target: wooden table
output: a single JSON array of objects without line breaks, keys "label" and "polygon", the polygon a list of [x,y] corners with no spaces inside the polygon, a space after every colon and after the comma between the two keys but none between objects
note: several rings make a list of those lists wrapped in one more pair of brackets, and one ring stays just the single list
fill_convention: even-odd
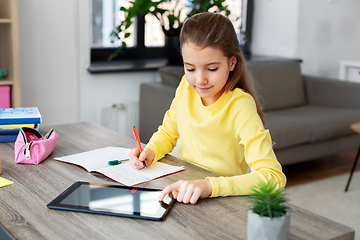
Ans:
[{"label": "wooden table", "polygon": [[[101,175],[89,173],[81,167],[53,160],[53,158],[82,152],[108,146],[118,146],[130,148],[136,147],[136,141],[110,130],[92,123],[78,123],[65,125],[52,126],[59,135],[59,140],[53,152],[48,159],[38,165],[31,165],[15,164],[14,159],[14,143],[1,143],[0,148],[2,159],[2,177],[12,180],[16,184],[0,188],[0,223],[5,227],[7,231],[17,239],[161,239],[246,239],[248,198],[244,196],[224,197],[209,199],[202,199],[195,205],[175,203],[165,220],[160,222],[109,216],[47,209],[46,205],[68,187],[76,181],[86,181],[110,184],[119,184]],[[354,233],[353,229],[290,204],[291,210],[291,239],[354,239]],[[217,175],[168,155],[161,161],[174,165],[185,166],[185,171],[140,185],[144,187],[163,188],[167,185],[180,179],[198,179]],[[40,127],[43,133],[48,131],[51,127]]]}]

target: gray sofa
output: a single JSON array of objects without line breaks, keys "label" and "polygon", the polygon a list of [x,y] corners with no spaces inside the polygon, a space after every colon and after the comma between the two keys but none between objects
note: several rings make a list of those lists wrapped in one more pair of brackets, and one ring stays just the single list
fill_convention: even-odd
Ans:
[{"label": "gray sofa", "polygon": [[[273,148],[281,165],[287,165],[314,159],[348,150],[358,148],[360,141],[360,136],[350,130],[350,124],[360,121],[360,84],[329,79],[301,75],[300,61],[290,60],[280,60],[276,61],[259,61],[247,62],[253,76],[255,84],[265,115],[267,126],[275,143]],[[140,94],[140,138],[146,143],[162,122],[163,115],[169,107],[174,96],[176,88],[184,72],[182,67],[169,67],[160,68],[161,83],[145,83],[141,85]]]}]

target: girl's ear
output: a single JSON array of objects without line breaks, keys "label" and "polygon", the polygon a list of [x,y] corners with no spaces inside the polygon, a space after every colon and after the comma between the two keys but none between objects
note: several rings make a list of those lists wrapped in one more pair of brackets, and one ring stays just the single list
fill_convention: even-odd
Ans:
[{"label": "girl's ear", "polygon": [[229,62],[230,70],[233,71],[235,67],[237,62],[237,58],[234,56],[232,56],[229,60]]}]

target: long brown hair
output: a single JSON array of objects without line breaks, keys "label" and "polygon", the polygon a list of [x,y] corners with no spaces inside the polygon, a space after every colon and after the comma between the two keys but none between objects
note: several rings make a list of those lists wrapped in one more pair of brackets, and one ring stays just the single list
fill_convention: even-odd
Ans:
[{"label": "long brown hair", "polygon": [[218,13],[203,12],[192,16],[185,22],[181,29],[180,38],[180,49],[186,43],[192,43],[204,48],[210,46],[221,50],[228,59],[235,55],[237,62],[234,70],[230,72],[228,80],[224,87],[224,91],[231,91],[236,88],[240,88],[251,95],[254,99],[256,104],[257,112],[265,127],[264,114],[258,101],[254,87],[254,84],[250,73],[247,67],[233,24],[228,18]]}]

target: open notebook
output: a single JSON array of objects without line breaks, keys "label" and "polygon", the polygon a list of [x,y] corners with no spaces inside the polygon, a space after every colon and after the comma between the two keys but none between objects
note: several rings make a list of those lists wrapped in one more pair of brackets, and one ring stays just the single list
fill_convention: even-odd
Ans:
[{"label": "open notebook", "polygon": [[89,172],[98,172],[114,180],[115,181],[128,186],[132,186],[136,185],[185,170],[183,166],[174,166],[159,162],[141,170],[137,170],[131,167],[129,161],[125,161],[118,165],[108,165],[108,162],[112,160],[127,160],[130,149],[119,147],[107,147],[76,154],[57,158],[54,160],[75,164],[85,168]]}]

